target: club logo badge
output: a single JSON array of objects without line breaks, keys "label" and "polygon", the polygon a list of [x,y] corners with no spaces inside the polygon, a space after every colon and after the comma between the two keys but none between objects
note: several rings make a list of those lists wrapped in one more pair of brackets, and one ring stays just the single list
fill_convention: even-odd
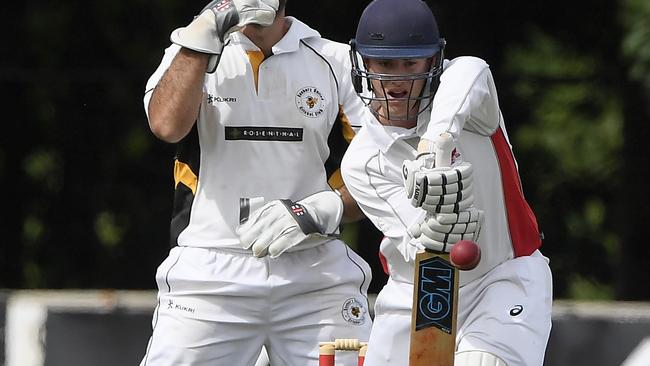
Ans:
[{"label": "club logo badge", "polygon": [[365,323],[367,310],[357,299],[353,298],[348,298],[344,303],[342,307],[342,315],[345,321],[351,324],[356,325],[362,325]]},{"label": "club logo badge", "polygon": [[304,115],[311,118],[315,118],[320,116],[324,112],[324,108],[326,100],[318,89],[314,87],[305,87],[298,91],[295,98],[296,105],[299,111]]}]

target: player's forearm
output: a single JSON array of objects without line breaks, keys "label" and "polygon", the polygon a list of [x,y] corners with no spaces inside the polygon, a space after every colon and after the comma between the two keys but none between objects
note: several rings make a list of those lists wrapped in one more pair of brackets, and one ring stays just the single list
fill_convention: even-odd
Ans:
[{"label": "player's forearm", "polygon": [[340,193],[343,201],[344,207],[344,211],[342,219],[342,223],[348,223],[357,221],[363,219],[365,216],[349,192],[345,185],[337,189]]},{"label": "player's forearm", "polygon": [[466,129],[484,135],[491,135],[499,125],[499,111],[495,88],[488,65],[482,60],[470,57],[463,57],[444,71],[445,75],[435,96],[427,129],[421,138],[431,141],[435,141],[441,133],[449,132],[457,139],[462,130]]},{"label": "player's forearm", "polygon": [[194,124],[198,114],[202,96],[202,90],[208,58],[208,54],[203,54],[183,48],[179,51],[174,60],[154,90],[148,107],[149,113],[149,124],[152,131],[157,137],[164,141],[173,143],[178,141],[188,134]]}]

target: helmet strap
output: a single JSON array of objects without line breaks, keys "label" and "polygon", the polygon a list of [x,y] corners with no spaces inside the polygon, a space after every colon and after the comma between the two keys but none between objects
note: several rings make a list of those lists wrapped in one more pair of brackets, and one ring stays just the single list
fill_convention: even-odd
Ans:
[{"label": "helmet strap", "polygon": [[349,41],[350,49],[350,56],[352,67],[351,73],[352,83],[356,93],[363,93],[362,81],[362,77],[355,70],[359,70],[359,66],[356,49],[356,41],[354,38]]}]

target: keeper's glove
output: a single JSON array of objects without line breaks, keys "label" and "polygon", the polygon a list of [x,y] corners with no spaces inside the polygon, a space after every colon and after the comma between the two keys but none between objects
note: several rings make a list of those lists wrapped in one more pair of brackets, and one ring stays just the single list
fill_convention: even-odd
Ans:
[{"label": "keeper's glove", "polygon": [[484,212],[473,207],[466,210],[456,213],[427,214],[426,218],[421,222],[413,225],[409,228],[409,233],[422,244],[425,248],[440,252],[450,252],[454,244],[461,240],[470,240],[474,242],[478,242],[479,237],[484,218]]},{"label": "keeper's glove", "polygon": [[324,191],[312,195],[297,202],[289,200],[275,200],[266,204],[252,213],[248,221],[239,227],[237,231],[240,236],[240,242],[244,249],[252,249],[254,255],[260,257],[268,255],[273,258],[277,257],[288,250],[307,249],[309,244],[307,239],[318,237],[324,238],[330,235],[337,234],[343,213],[343,203],[339,195],[332,191]]},{"label": "keeper's glove", "polygon": [[172,42],[186,48],[211,55],[206,71],[210,73],[215,72],[225,41],[229,34],[240,29],[248,24],[259,24],[263,26],[270,26],[273,22],[279,5],[277,0],[215,0],[210,2],[188,26],[176,29],[171,34],[170,38]]}]

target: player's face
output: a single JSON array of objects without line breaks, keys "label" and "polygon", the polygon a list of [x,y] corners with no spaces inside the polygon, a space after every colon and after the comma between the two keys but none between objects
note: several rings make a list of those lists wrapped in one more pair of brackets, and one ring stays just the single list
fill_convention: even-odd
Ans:
[{"label": "player's face", "polygon": [[[383,116],[388,116],[390,120],[415,120],[417,115],[418,103],[416,99],[421,93],[422,89],[425,85],[426,79],[410,80],[405,79],[399,80],[372,80],[373,91],[376,97],[385,98],[388,102],[381,103],[377,106],[379,114]],[[431,59],[427,58],[422,58],[418,59],[366,59],[366,66],[369,72],[394,76],[406,76],[416,74],[420,74],[428,72],[431,66]]]}]

